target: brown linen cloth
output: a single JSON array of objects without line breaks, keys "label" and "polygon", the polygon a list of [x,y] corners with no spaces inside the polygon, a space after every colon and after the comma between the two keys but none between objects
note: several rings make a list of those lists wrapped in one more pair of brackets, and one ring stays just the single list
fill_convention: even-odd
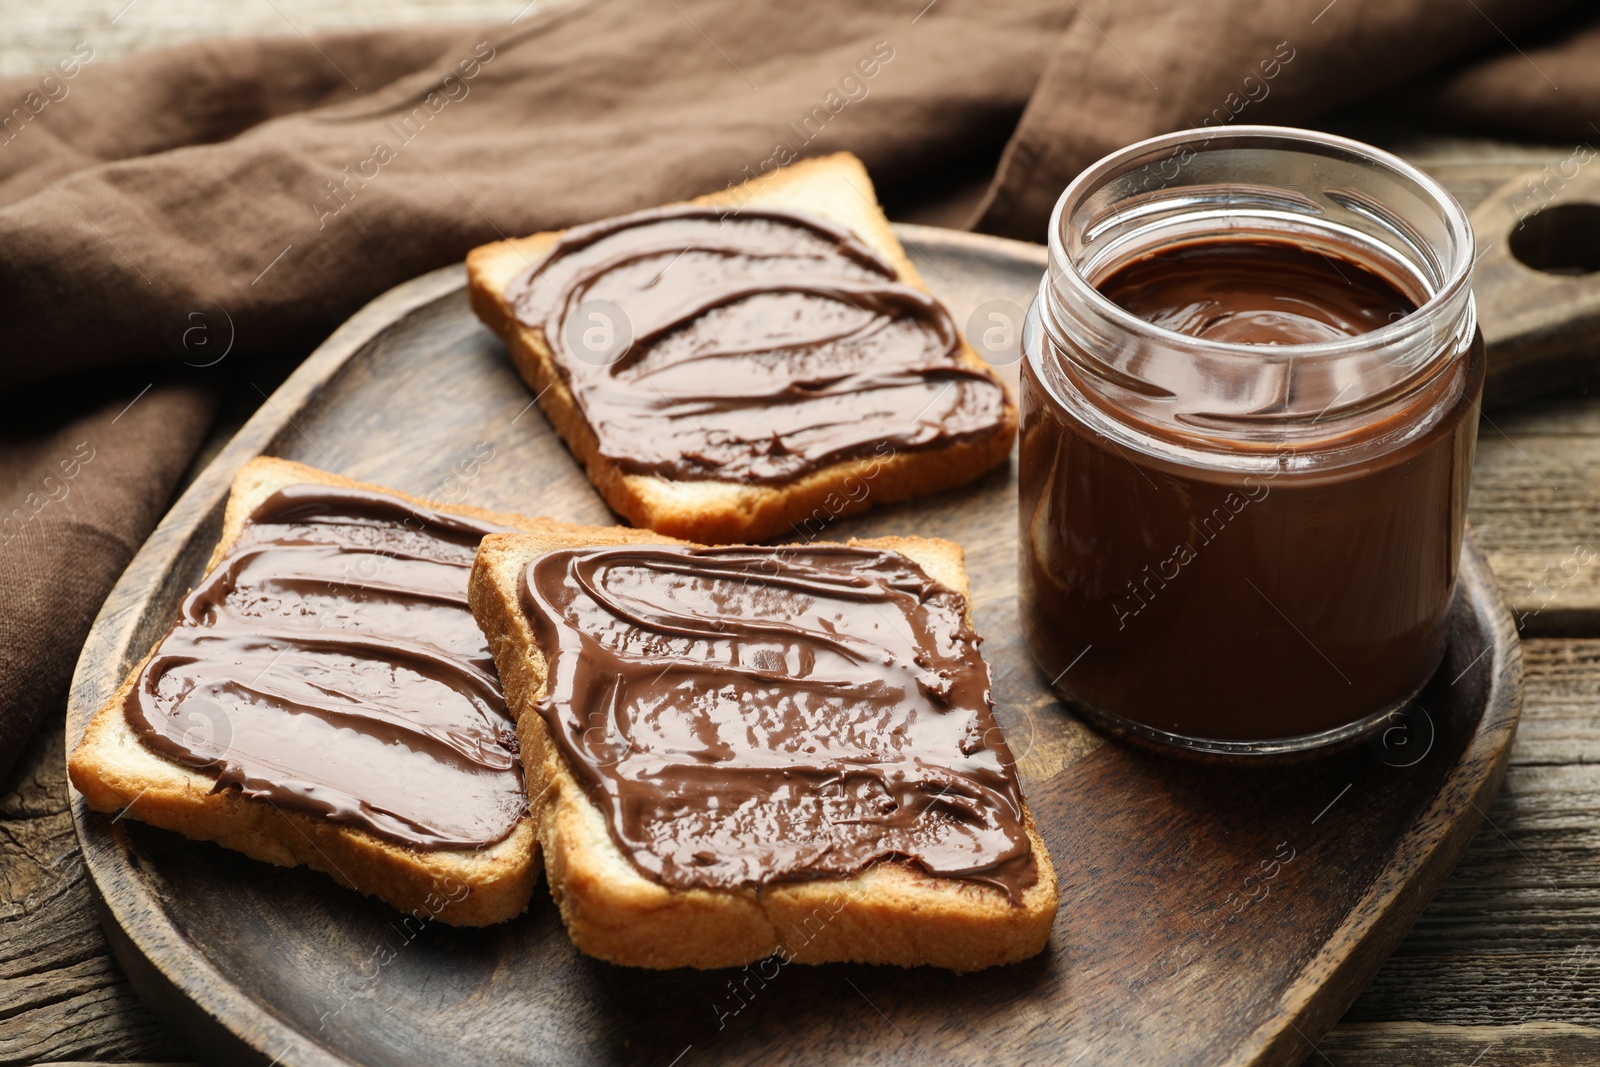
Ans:
[{"label": "brown linen cloth", "polygon": [[[1049,207],[1071,174],[1109,149],[1148,135],[1201,122],[1304,122],[1333,107],[1390,93],[1451,115],[1572,138],[1598,138],[1600,38],[1551,23],[1578,5],[1557,0],[1120,0],[994,2],[950,0],[869,6],[846,0],[763,6],[709,0],[612,0],[544,10],[506,25],[204,43],[114,63],[94,57],[92,39],[37,76],[0,85],[0,383],[8,418],[0,442],[0,773],[65,687],[82,640],[106,592],[158,518],[209,422],[218,388],[243,360],[304,350],[372,296],[486,242],[722,188],[796,156],[852,149],[889,192],[927,182],[1007,143],[1003,164],[979,215],[982,229],[1039,239]],[[1505,42],[1538,31],[1557,55],[1513,53]],[[1437,70],[1475,60],[1480,64],[1441,82]],[[1401,87],[1432,74],[1431,94]]]}]

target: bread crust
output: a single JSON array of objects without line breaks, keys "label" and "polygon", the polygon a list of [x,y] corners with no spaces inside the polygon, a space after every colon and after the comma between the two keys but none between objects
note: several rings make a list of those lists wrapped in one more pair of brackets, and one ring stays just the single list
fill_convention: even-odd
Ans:
[{"label": "bread crust", "polygon": [[[487,925],[509,919],[525,910],[538,878],[538,845],[532,818],[524,817],[508,837],[486,848],[427,851],[412,849],[312,813],[282,808],[264,798],[244,797],[236,788],[213,792],[216,779],[155,753],[143,744],[126,721],[125,706],[150,655],[146,656],[97,712],[68,760],[69,777],[92,810],[122,815],[199,840],[213,841],[259,860],[283,866],[307,866],[328,874],[345,887],[376,897],[413,916],[463,926]],[[207,574],[227,555],[254,508],[281,487],[305,483],[373,489],[441,511],[470,516],[529,531],[543,530],[553,523],[469,507],[438,504],[386,488],[356,482],[291,461],[263,457],[246,464],[237,475],[225,507],[223,532],[206,568]]]},{"label": "bread crust", "polygon": [[[990,376],[1006,395],[1001,422],[988,434],[938,447],[873,455],[836,463],[777,486],[706,480],[676,480],[630,473],[600,454],[597,438],[557,371],[541,331],[520,323],[506,297],[507,288],[518,275],[542,259],[565,231],[550,231],[482,246],[467,254],[469,300],[477,316],[504,341],[517,371],[537,397],[542,410],[612,510],[636,526],[706,544],[751,542],[779,536],[811,536],[827,522],[881,504],[906,500],[970,482],[1005,462],[1011,452],[1018,417],[1011,393],[962,338],[959,355],[963,363]],[[847,152],[803,161],[690,203],[738,208],[749,205],[805,211],[844,225],[893,264],[902,283],[927,288],[877,204],[871,181],[859,159]]]},{"label": "bread crust", "polygon": [[[508,535],[484,538],[469,582],[469,601],[492,650],[517,728],[534,816],[544,852],[548,884],[574,944],[586,953],[614,963],[649,968],[740,966],[777,954],[792,962],[817,963],[845,961],[910,966],[928,964],[965,972],[1018,961],[1038,953],[1047,943],[1058,903],[1054,869],[1024,801],[1025,823],[1036,859],[1038,879],[1015,907],[1002,890],[970,881],[932,876],[907,863],[885,861],[848,878],[776,884],[765,888],[675,890],[645,878],[615,845],[602,811],[587,796],[533,705],[546,689],[547,665],[521,604],[518,583],[528,563],[542,553],[562,547],[632,544],[684,544],[675,539],[624,528],[566,527],[530,536]],[[936,581],[969,595],[961,548],[950,541],[915,537],[887,537],[849,543],[898,551],[920,564]]]}]

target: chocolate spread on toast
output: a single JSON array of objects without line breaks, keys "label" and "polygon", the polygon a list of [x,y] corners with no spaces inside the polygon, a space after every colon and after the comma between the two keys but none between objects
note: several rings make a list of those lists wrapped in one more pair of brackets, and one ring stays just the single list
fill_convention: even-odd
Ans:
[{"label": "chocolate spread on toast", "polygon": [[1038,878],[1013,761],[993,714],[988,671],[965,615],[966,601],[899,553],[865,547],[696,548],[627,546],[555,550],[526,567],[519,595],[548,666],[546,693],[537,706],[573,774],[606,817],[614,842],[645,876],[670,888],[725,888],[846,877],[882,860],[904,860],[932,876],[970,880],[999,888],[1015,903]]},{"label": "chocolate spread on toast", "polygon": [[778,484],[845,460],[893,451],[936,447],[989,434],[1006,418],[1006,395],[994,377],[962,360],[958,330],[944,306],[919,288],[899,282],[895,267],[849,231],[816,216],[753,206],[731,213],[708,206],[685,205],[644,211],[568,230],[546,257],[509,286],[508,298],[520,323],[541,331],[559,375],[598,440],[599,452],[628,472],[672,479]]},{"label": "chocolate spread on toast", "polygon": [[515,531],[360,489],[305,484],[283,488],[262,503],[248,519],[234,547],[182,604],[181,616],[143,669],[125,706],[127,720],[140,739],[157,753],[216,777],[217,789],[232,787],[281,807],[313,812],[416,849],[473,848],[505,839],[526,812],[526,802],[515,738],[488,647],[467,606],[467,578],[482,535]]}]

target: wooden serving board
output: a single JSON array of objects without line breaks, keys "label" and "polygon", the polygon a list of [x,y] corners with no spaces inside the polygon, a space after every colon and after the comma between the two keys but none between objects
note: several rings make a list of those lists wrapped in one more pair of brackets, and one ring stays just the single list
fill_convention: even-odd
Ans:
[{"label": "wooden serving board", "polygon": [[[1372,744],[1288,765],[1222,766],[1161,755],[1105,740],[1074,720],[1050,695],[1019,639],[1015,599],[1015,478],[1007,468],[968,488],[837,523],[837,537],[908,532],[953,538],[965,546],[995,699],[1041,832],[1061,875],[1061,909],[1050,948],[1024,964],[963,976],[925,968],[762,966],[736,972],[650,972],[613,967],[576,954],[542,885],[525,917],[487,930],[409,929],[397,914],[308,871],[279,869],[119,817],[90,813],[75,796],[73,814],[109,936],[131,980],[201,1056],[219,1063],[368,1064],[624,1063],[684,1067],[707,1063],[968,1062],[1135,1064],[1288,1064],[1301,1060],[1376,971],[1461,854],[1499,782],[1521,705],[1521,658],[1514,630],[1475,540],[1467,538],[1448,659],[1412,714]],[[584,522],[612,520],[538,410],[497,342],[468,311],[461,268],[448,268],[394,289],[350,320],[279,389],[175,505],[106,601],[81,658],[69,700],[68,743],[168,625],[211,551],[231,475],[255,454],[275,454],[424,495]],[[1045,262],[1038,246],[917,227],[900,227],[921,270],[962,322],[983,330],[1027,307]],[[1014,357],[996,358],[1015,381]]]}]

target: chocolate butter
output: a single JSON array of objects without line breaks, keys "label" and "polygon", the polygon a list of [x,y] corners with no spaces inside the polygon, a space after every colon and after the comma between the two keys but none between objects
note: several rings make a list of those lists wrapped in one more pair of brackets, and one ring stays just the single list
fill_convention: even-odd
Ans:
[{"label": "chocolate butter", "polygon": [[466,581],[481,536],[513,530],[363,490],[305,484],[278,490],[250,515],[234,547],[183,603],[179,620],[147,662],[124,709],[130,726],[152,750],[216,777],[216,790],[232,787],[285,808],[313,812],[417,849],[471,848],[505,839],[527,810],[515,738],[489,650],[467,606]]},{"label": "chocolate butter", "polygon": [[1382,327],[1416,310],[1416,303],[1393,283],[1359,263],[1283,242],[1230,240],[1192,243],[1134,260],[1120,267],[1096,286],[1107,298],[1141,318],[1171,331],[1220,342],[1263,345],[1314,344],[1357,336]]},{"label": "chocolate butter", "polygon": [[550,667],[546,696],[537,706],[573,773],[602,812],[618,847],[645,876],[672,888],[726,888],[848,876],[881,860],[902,859],[930,874],[984,883],[1004,890],[1015,904],[1037,877],[1012,758],[993,716],[987,669],[965,616],[966,600],[896,552],[844,546],[702,549],[626,546],[558,550],[533,560],[524,573],[520,598]]},{"label": "chocolate butter", "polygon": [[847,230],[812,215],[750,207],[733,214],[693,205],[649,210],[569,230],[547,257],[512,285],[508,295],[519,321],[543,333],[561,378],[598,440],[600,454],[632,473],[759,484],[784,482],[822,467],[882,448],[915,451],[991,433],[1005,419],[1005,392],[991,376],[962,362],[958,332],[945,307],[920,289],[898,282],[895,267]]},{"label": "chocolate butter", "polygon": [[[1020,469],[1023,618],[1036,658],[1064,696],[1098,710],[1181,736],[1227,740],[1291,739],[1337,728],[1406,700],[1430,678],[1443,655],[1460,549],[1484,363],[1481,334],[1467,355],[1406,403],[1321,448],[1347,448],[1352,459],[1301,471],[1283,450],[1275,469],[1248,471],[1174,459],[1111,439],[1062,406],[1026,361]],[[1221,240],[1181,247],[1126,264],[1096,284],[1101,293],[1143,319],[1192,336],[1253,345],[1299,344],[1360,336],[1413,311],[1418,303],[1403,285],[1342,256],[1284,242]],[[1240,365],[1235,382],[1210,383],[1211,395],[1250,397],[1254,368]],[[1164,431],[1124,411],[1118,416],[1158,440]],[[1064,359],[1055,370],[1076,373]]]}]

